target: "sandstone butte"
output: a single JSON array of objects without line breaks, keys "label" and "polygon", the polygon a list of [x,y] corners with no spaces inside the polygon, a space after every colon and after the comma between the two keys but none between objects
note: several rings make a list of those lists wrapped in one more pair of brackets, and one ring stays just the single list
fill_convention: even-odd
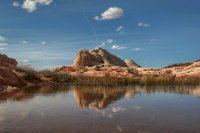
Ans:
[{"label": "sandstone butte", "polygon": [[[70,66],[65,66],[58,68],[57,68],[53,71],[58,72],[66,72],[70,74],[71,75],[78,75],[91,76],[102,77],[106,75],[110,75],[111,76],[120,78],[129,77],[148,77],[146,76],[155,77],[161,77],[184,78],[189,78],[191,77],[200,78],[200,60],[195,61],[192,63],[181,65],[172,65],[168,67],[162,68],[144,68],[142,67],[132,60],[130,60],[126,59],[125,61],[116,56],[101,48],[97,48],[93,50],[89,50],[83,49],[79,51],[75,59],[73,64]],[[3,90],[2,86],[13,87],[17,87],[19,88],[23,86],[26,86],[34,82],[28,82],[23,78],[24,76],[22,72],[16,71],[17,65],[17,61],[14,59],[10,58],[5,55],[0,54],[0,90]]]},{"label": "sandstone butte", "polygon": [[97,48],[93,50],[89,50],[83,49],[79,51],[74,61],[73,65],[69,66],[64,66],[56,69],[57,72],[67,72],[71,74],[72,75],[77,75],[81,74],[87,76],[95,76],[99,77],[106,76],[104,75],[108,74],[111,76],[122,78],[125,77],[144,77],[148,76],[155,77],[168,77],[179,78],[196,77],[200,78],[200,60],[184,65],[186,64],[162,68],[144,68],[139,65],[135,62],[133,60],[127,59],[124,61],[118,57],[109,53],[109,52],[102,48]]}]

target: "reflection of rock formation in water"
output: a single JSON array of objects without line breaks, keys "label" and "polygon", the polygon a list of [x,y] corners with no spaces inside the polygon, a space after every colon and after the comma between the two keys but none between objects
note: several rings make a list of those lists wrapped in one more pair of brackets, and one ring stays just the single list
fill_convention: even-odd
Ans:
[{"label": "reflection of rock formation in water", "polygon": [[146,91],[144,93],[150,94],[155,93],[159,93],[157,92],[164,93],[173,93],[177,94],[175,93],[180,94],[188,94],[196,96],[198,96],[198,93],[200,89],[200,86],[145,86],[142,90]]},{"label": "reflection of rock formation in water", "polygon": [[67,93],[70,88],[68,86],[60,85],[47,84],[45,85],[32,87],[24,89],[16,90],[12,92],[2,93],[0,93],[0,102],[2,102],[8,100],[25,101],[26,101],[34,97],[34,96],[39,94],[40,95],[47,96],[54,95],[58,93]]},{"label": "reflection of rock formation in water", "polygon": [[198,97],[200,97],[200,86],[199,88],[192,91],[192,94]]},{"label": "reflection of rock formation in water", "polygon": [[115,101],[119,100],[121,97],[132,98],[137,94],[143,94],[164,93],[169,93],[186,94],[193,95],[199,97],[200,97],[200,86],[158,86],[154,87],[152,86],[140,87],[142,86],[128,87],[71,87],[63,85],[58,85],[46,84],[46,85],[34,87],[29,88],[25,89],[16,90],[12,92],[8,92],[4,93],[0,92],[0,102],[3,102],[9,100],[24,101],[31,100],[35,95],[50,96],[55,95],[60,93],[65,94],[69,91],[70,88],[72,88],[73,93],[77,103],[80,107],[81,108],[90,108],[101,109],[105,108],[110,104]]},{"label": "reflection of rock formation in water", "polygon": [[119,100],[120,98],[124,96],[128,98],[132,98],[133,97],[137,94],[144,94],[163,93],[169,93],[188,94],[198,96],[200,96],[200,87],[196,87],[192,86],[191,87],[187,86],[160,86],[144,87],[136,86],[134,87],[112,87],[114,88],[106,87],[82,87],[76,88],[78,87],[73,87],[72,91],[77,103],[78,104],[80,108],[92,108],[100,110],[105,108],[110,104],[115,101]]},{"label": "reflection of rock formation in water", "polygon": [[[103,109],[113,102],[116,101],[122,97],[126,94],[128,94],[128,91],[129,89],[127,89],[123,87],[103,87],[88,87],[82,88],[84,87],[78,88],[74,87],[72,90],[77,103],[78,104],[80,108],[88,108]],[[130,92],[131,91],[129,95],[131,95],[132,96],[133,91],[132,90],[134,89],[130,89]]]}]

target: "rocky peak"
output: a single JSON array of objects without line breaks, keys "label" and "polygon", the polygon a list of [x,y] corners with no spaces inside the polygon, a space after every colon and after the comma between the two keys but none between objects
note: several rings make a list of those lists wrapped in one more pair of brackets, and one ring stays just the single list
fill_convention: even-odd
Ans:
[{"label": "rocky peak", "polygon": [[126,63],[123,60],[116,56],[109,53],[109,52],[102,48],[97,48],[93,50],[89,50],[83,49],[79,51],[74,61],[74,62],[73,66],[78,68],[81,67],[86,67],[86,66],[90,67],[98,65],[112,66],[116,66],[127,67]]}]

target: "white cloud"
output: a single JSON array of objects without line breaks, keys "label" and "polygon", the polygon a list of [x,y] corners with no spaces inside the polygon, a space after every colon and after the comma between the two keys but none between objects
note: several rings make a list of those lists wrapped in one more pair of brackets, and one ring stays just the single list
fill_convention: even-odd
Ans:
[{"label": "white cloud", "polygon": [[116,30],[116,32],[120,32],[124,30],[123,26],[119,26]]},{"label": "white cloud", "polygon": [[4,50],[8,49],[4,47],[7,46],[7,42],[6,44],[7,38],[4,37],[0,35],[0,50]]},{"label": "white cloud", "polygon": [[28,42],[24,40],[25,41],[22,41],[23,44],[27,44]]},{"label": "white cloud", "polygon": [[151,25],[149,24],[143,24],[143,27],[149,27]]},{"label": "white cloud", "polygon": [[128,48],[126,47],[125,47],[117,45],[113,45],[111,49],[118,50],[122,50]]},{"label": "white cloud", "polygon": [[44,41],[42,41],[41,44],[44,45],[47,43]]},{"label": "white cloud", "polygon": [[21,4],[17,1],[14,1],[13,4],[14,7],[19,7],[20,5]]},{"label": "white cloud", "polygon": [[54,1],[52,0],[24,0],[23,5],[22,3],[22,8],[28,11],[28,12],[32,12],[36,10],[39,5],[48,5],[52,3]]},{"label": "white cloud", "polygon": [[152,42],[156,41],[156,39],[151,39],[150,42]]},{"label": "white cloud", "polygon": [[1,43],[0,41],[0,47],[5,46],[7,46],[7,43]]},{"label": "white cloud", "polygon": [[102,47],[106,45],[106,42],[102,42],[99,46],[98,44],[98,47]]},{"label": "white cloud", "polygon": [[32,12],[36,10],[37,8],[37,6],[36,1],[29,0],[25,0],[22,6],[22,8],[27,10],[28,12]]},{"label": "white cloud", "polygon": [[133,51],[141,51],[143,49],[139,48],[133,48]]},{"label": "white cloud", "polygon": [[111,44],[115,41],[112,39],[107,39],[106,42],[102,42],[99,46],[98,44],[98,47],[102,47],[108,44]]},{"label": "white cloud", "polygon": [[122,15],[123,17],[124,12],[123,9],[116,7],[111,7],[109,8],[105,11],[99,16],[94,17],[95,20],[99,21],[104,20],[108,20],[120,18]]},{"label": "white cloud", "polygon": [[113,43],[114,42],[113,39],[107,39],[107,43]]},{"label": "white cloud", "polygon": [[0,47],[0,50],[6,50],[8,48],[2,47]]},{"label": "white cloud", "polygon": [[48,5],[52,3],[54,1],[52,0],[34,0],[38,3],[44,5]]},{"label": "white cloud", "polygon": [[139,22],[138,25],[139,27],[143,25],[143,22]]},{"label": "white cloud", "polygon": [[140,22],[138,23],[138,27],[143,27],[147,28],[148,27],[152,25],[146,23]]},{"label": "white cloud", "polygon": [[6,42],[7,38],[4,37],[0,35],[0,43],[2,43]]}]

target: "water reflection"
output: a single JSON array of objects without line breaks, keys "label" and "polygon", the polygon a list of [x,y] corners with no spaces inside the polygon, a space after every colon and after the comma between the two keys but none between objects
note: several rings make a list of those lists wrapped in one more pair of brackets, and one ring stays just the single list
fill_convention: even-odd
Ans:
[{"label": "water reflection", "polygon": [[116,101],[126,94],[127,90],[120,87],[113,87],[109,88],[103,87],[73,87],[72,92],[73,90],[73,94],[80,108],[93,108],[98,109],[100,110],[105,108],[110,104],[115,101]]},{"label": "water reflection", "polygon": [[[135,95],[149,94],[158,93],[162,93],[185,94],[192,95],[200,97],[200,87],[188,86],[163,86],[162,87],[156,86],[157,87],[149,86],[142,86],[144,87],[138,86],[130,86],[128,87],[73,87],[72,91],[77,103],[78,104],[80,108],[93,108],[99,110],[101,110],[105,108],[110,104],[125,96],[127,98],[134,98]],[[139,106],[135,106],[134,108],[135,110],[139,110],[140,108]],[[122,109],[117,108],[112,110],[115,112]]]},{"label": "water reflection", "polygon": [[[35,96],[39,95],[46,96],[53,96],[59,94],[65,94],[65,95],[70,91],[72,91],[74,97],[77,104],[80,108],[92,108],[97,110],[101,110],[105,108],[112,103],[116,101],[117,101],[123,97],[128,98],[134,98],[135,95],[148,95],[156,93],[170,93],[182,95],[191,95],[195,96],[200,97],[200,87],[198,86],[161,86],[163,87],[157,86],[138,86],[108,87],[103,87],[97,86],[93,87],[79,86],[68,86],[64,85],[46,84],[47,85],[38,86],[29,88],[6,93],[0,93],[0,103],[8,100],[21,101],[25,102],[30,100]],[[136,109],[134,110],[140,110],[140,106],[136,106],[132,108]],[[118,108],[112,110],[115,112],[121,110]]]},{"label": "water reflection", "polygon": [[8,100],[21,101],[25,102],[31,100],[31,99],[35,97],[34,96],[38,95],[47,96],[52,96],[60,93],[65,94],[67,94],[70,89],[70,87],[68,86],[62,85],[58,85],[60,86],[53,84],[47,84],[43,85],[37,86],[21,89],[22,90],[16,90],[11,92],[1,93],[0,91],[0,103],[3,102],[7,101]]},{"label": "water reflection", "polygon": [[29,131],[32,132],[56,132],[61,133],[65,132],[70,133],[84,132],[91,133],[99,133],[106,132],[115,133],[119,132],[130,133],[161,133],[175,133],[179,132],[184,133],[199,133],[200,129],[199,127],[200,117],[200,100],[198,99],[200,96],[200,86],[158,86],[154,87],[140,86],[97,87],[75,86],[71,86],[47,84],[46,85],[38,86],[6,93],[0,93],[0,132],[12,132],[21,133]]}]

